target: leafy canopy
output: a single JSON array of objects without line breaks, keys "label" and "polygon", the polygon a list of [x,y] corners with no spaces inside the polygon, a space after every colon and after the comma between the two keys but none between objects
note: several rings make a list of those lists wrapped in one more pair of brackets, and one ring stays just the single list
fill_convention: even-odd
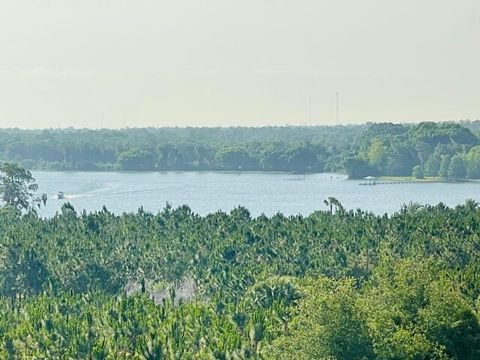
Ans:
[{"label": "leafy canopy", "polygon": [[1,198],[5,205],[14,207],[20,210],[27,210],[35,203],[40,204],[41,202],[46,203],[46,195],[44,194],[39,198],[34,194],[38,189],[38,185],[36,184],[31,172],[18,166],[18,165],[11,163],[3,163],[0,167],[0,192]]}]

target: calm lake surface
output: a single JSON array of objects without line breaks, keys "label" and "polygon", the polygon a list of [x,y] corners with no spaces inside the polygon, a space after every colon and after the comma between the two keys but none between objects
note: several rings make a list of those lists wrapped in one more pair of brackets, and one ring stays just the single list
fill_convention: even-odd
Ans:
[{"label": "calm lake surface", "polygon": [[[162,209],[168,201],[172,206],[189,205],[193,211],[202,215],[220,210],[228,211],[239,205],[246,206],[254,217],[261,214],[272,215],[280,211],[286,215],[307,214],[319,209],[325,210],[324,200],[331,196],[337,197],[347,209],[361,208],[379,214],[396,212],[404,204],[411,202],[435,204],[442,202],[450,206],[464,203],[466,199],[473,199],[480,202],[480,183],[427,183],[363,186],[359,186],[360,181],[347,180],[345,176],[334,174],[316,174],[306,175],[305,180],[290,180],[286,174],[272,173],[170,172],[161,173],[139,172],[111,172],[33,172],[41,191],[47,193],[49,198],[46,208],[41,209],[40,214],[44,216],[53,216],[65,202],[70,202],[77,210],[98,211],[105,205],[113,213],[134,212],[142,205],[145,210],[156,212]],[[57,191],[63,191],[67,198],[63,200],[56,199]]]}]

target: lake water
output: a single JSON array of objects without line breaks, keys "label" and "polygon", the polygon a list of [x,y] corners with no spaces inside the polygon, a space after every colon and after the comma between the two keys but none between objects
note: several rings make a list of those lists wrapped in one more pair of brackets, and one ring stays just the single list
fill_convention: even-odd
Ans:
[{"label": "lake water", "polygon": [[[62,204],[68,201],[79,211],[83,210],[92,211],[101,210],[104,205],[113,213],[134,212],[142,205],[145,210],[156,212],[164,207],[167,202],[175,206],[186,204],[190,206],[193,211],[202,215],[219,210],[228,211],[239,205],[246,206],[254,216],[261,214],[272,215],[278,212],[288,215],[309,214],[318,209],[326,209],[323,201],[331,196],[336,197],[348,209],[362,208],[379,214],[396,212],[404,204],[411,202],[436,204],[442,202],[450,206],[464,203],[466,199],[473,199],[480,202],[480,183],[422,183],[368,186],[359,186],[360,181],[347,180],[345,176],[334,174],[316,174],[306,175],[305,180],[290,180],[286,174],[271,173],[169,172],[162,173],[140,172],[111,172],[33,172],[41,191],[49,195],[48,205],[39,212],[43,216],[52,216],[59,210]],[[58,191],[64,191],[67,199],[61,200],[55,198]]]}]

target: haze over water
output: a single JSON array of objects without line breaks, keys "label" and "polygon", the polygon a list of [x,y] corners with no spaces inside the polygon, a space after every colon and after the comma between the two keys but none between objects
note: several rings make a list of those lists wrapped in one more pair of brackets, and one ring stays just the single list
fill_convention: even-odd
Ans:
[{"label": "haze over water", "polygon": [[[277,173],[160,172],[101,172],[32,172],[40,187],[39,191],[47,193],[49,198],[46,208],[41,209],[40,214],[44,216],[53,216],[65,202],[70,202],[76,210],[99,211],[105,205],[107,209],[117,214],[137,211],[140,206],[154,213],[164,208],[167,202],[175,207],[186,204],[195,212],[204,215],[219,210],[228,211],[239,205],[247,207],[254,217],[263,213],[270,216],[278,212],[288,215],[307,215],[316,210],[326,209],[323,201],[331,196],[336,197],[348,209],[360,208],[377,214],[392,213],[399,210],[403,204],[413,202],[435,204],[442,202],[449,206],[461,205],[469,198],[480,202],[480,183],[422,183],[368,186],[359,186],[360,181],[347,180],[345,176],[336,174],[312,174],[300,181],[289,180],[287,174]],[[63,191],[68,196],[63,201],[55,198],[57,191]]]}]

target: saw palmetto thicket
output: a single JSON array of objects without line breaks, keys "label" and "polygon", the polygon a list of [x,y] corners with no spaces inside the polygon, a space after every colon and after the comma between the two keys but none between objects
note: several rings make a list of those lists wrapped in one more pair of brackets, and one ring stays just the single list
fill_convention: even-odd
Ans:
[{"label": "saw palmetto thicket", "polygon": [[404,358],[474,359],[480,348],[478,313],[480,289],[480,211],[473,200],[457,207],[408,205],[389,217],[360,211],[347,211],[334,199],[328,199],[326,211],[318,211],[308,216],[260,216],[253,219],[244,207],[199,217],[186,206],[174,208],[168,206],[156,215],[139,210],[136,214],[114,215],[106,209],[92,213],[78,213],[67,203],[55,217],[43,219],[32,213],[21,215],[7,208],[0,209],[0,358],[15,359],[208,359],[303,358],[371,359]]}]

